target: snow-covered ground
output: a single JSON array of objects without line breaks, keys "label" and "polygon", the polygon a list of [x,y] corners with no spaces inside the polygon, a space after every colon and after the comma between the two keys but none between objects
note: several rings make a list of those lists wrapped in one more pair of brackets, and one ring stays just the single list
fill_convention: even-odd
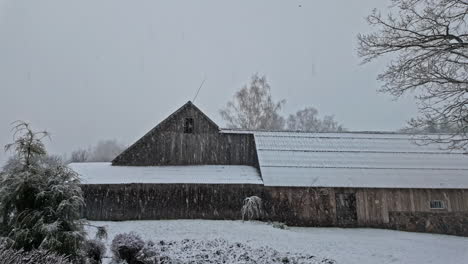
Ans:
[{"label": "snow-covered ground", "polygon": [[259,222],[223,221],[199,220],[163,220],[159,221],[136,221],[110,222],[92,221],[93,224],[107,226],[109,234],[108,245],[116,234],[133,231],[138,233],[145,239],[150,239],[156,242],[160,240],[179,240],[186,239],[209,240],[221,238],[231,242],[238,242],[245,243],[254,248],[269,246],[281,252],[305,253],[323,258],[328,258],[336,260],[338,264],[383,264],[387,263],[424,264],[435,263],[452,264],[468,263],[468,238],[452,236],[394,231],[390,230],[370,229],[315,228],[289,227],[285,230],[275,228],[268,224]]}]

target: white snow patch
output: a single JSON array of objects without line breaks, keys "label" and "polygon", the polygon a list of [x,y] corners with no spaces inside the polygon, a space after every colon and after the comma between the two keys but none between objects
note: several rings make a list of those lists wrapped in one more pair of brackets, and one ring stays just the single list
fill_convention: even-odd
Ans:
[{"label": "white snow patch", "polygon": [[249,166],[225,165],[174,166],[113,166],[109,163],[104,162],[100,163],[71,163],[69,166],[80,175],[83,184],[117,184],[140,183],[164,183],[213,184],[263,184],[260,175],[256,168]]},{"label": "white snow patch", "polygon": [[402,263],[409,264],[432,263],[454,264],[467,263],[468,257],[468,238],[444,235],[405,232],[389,230],[360,228],[353,229],[290,227],[285,230],[274,228],[266,223],[256,222],[197,220],[161,220],[159,221],[135,221],[115,222],[93,221],[93,225],[107,225],[109,234],[108,245],[116,234],[126,232],[134,231],[139,234],[145,239],[157,242],[161,240],[181,240],[185,239],[210,240],[221,238],[234,243],[237,242],[244,243],[254,248],[267,246],[282,252],[302,253],[336,260],[338,264],[377,264]]}]

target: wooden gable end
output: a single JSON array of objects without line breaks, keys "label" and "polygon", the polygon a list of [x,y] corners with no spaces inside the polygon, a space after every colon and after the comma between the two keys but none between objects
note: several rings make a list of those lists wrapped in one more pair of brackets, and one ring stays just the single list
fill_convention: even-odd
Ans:
[{"label": "wooden gable end", "polygon": [[191,134],[212,133],[218,133],[219,129],[217,125],[210,119],[199,109],[190,101],[184,105],[155,127],[153,132],[160,131],[178,133],[186,133],[185,128],[188,119],[192,120],[192,130]]},{"label": "wooden gable end", "polygon": [[[118,156],[112,162],[113,165],[141,166],[160,165],[182,165],[203,163],[203,157],[198,159],[186,157],[188,155],[199,155],[199,152],[205,148],[199,142],[206,142],[208,138],[212,138],[218,135],[219,129],[217,125],[212,121],[190,101],[184,105],[160,123]],[[190,131],[187,131],[187,120],[190,124]]]},{"label": "wooden gable end", "polygon": [[218,126],[193,104],[188,102],[159,124],[112,161],[112,165],[123,166],[163,166],[186,165],[249,165],[258,167],[258,162],[256,151],[254,138],[252,134],[230,134],[220,133]]}]

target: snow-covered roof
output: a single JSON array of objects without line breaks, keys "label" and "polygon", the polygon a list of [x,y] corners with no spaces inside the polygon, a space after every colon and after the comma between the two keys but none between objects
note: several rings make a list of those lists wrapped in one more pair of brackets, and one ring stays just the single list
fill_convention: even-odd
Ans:
[{"label": "snow-covered roof", "polygon": [[116,184],[139,183],[158,183],[162,184],[177,183],[200,184],[263,184],[261,178],[256,168],[249,166],[234,166],[212,165],[188,166],[136,166],[132,167],[128,166],[112,166],[111,163],[73,163],[69,166],[79,174],[83,184]]},{"label": "snow-covered roof", "polygon": [[84,184],[154,183],[189,183],[212,184],[262,184],[269,186],[337,187],[364,188],[468,188],[468,156],[461,151],[448,151],[440,144],[418,145],[411,135],[388,133],[319,133],[222,130],[221,133],[243,133],[254,134],[261,174],[252,166],[213,165],[185,166],[164,166],[142,167],[113,166],[109,163],[76,163],[69,165],[81,175]]},{"label": "snow-covered roof", "polygon": [[449,152],[440,145],[431,144],[422,146],[417,144],[412,136],[403,134],[386,133],[313,133],[291,132],[251,132],[254,134],[262,177],[266,186],[299,186],[322,187],[358,187],[381,188],[468,188],[468,157],[460,151]]}]

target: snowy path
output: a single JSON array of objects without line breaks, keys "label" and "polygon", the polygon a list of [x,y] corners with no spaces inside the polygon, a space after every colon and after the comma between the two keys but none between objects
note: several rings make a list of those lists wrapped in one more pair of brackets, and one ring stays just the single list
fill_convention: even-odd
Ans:
[{"label": "snowy path", "polygon": [[163,240],[202,239],[200,240],[223,238],[232,242],[244,242],[253,247],[269,246],[279,251],[303,252],[320,257],[334,259],[340,264],[379,264],[394,263],[417,264],[424,263],[451,264],[468,263],[468,238],[451,236],[415,233],[376,229],[309,228],[291,227],[287,230],[276,229],[266,223],[256,222],[226,221],[196,220],[164,220],[156,221],[94,222],[94,224],[107,226],[109,234],[109,244],[116,233],[135,231],[143,237],[154,241]]}]

